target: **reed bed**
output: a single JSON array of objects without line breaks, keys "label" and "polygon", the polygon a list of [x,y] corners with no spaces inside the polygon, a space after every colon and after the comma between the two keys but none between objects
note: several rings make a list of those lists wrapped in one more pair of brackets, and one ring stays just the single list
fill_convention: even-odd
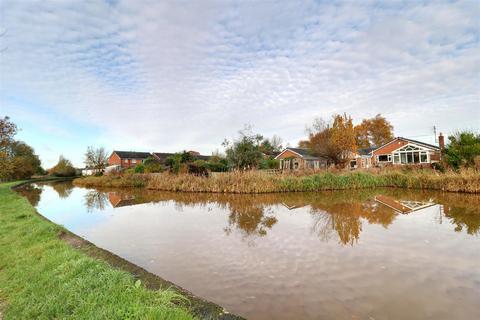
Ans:
[{"label": "reed bed", "polygon": [[459,172],[451,172],[441,173],[431,170],[389,170],[377,172],[324,172],[306,175],[292,174],[266,174],[260,171],[238,172],[232,172],[219,174],[209,177],[203,177],[186,174],[175,175],[170,173],[125,175],[115,176],[89,177],[74,180],[75,185],[90,187],[143,187],[154,190],[192,192],[233,193],[255,193],[292,192],[357,189],[383,187],[391,187],[415,189],[430,189],[454,192],[475,193],[480,193],[480,172],[473,170],[466,170]]}]

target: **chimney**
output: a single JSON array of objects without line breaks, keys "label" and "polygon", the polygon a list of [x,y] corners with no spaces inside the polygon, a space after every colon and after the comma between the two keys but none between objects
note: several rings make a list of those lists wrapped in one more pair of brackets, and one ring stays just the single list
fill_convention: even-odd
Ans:
[{"label": "chimney", "polygon": [[442,133],[440,133],[438,139],[440,151],[443,152],[445,147],[444,137]]}]

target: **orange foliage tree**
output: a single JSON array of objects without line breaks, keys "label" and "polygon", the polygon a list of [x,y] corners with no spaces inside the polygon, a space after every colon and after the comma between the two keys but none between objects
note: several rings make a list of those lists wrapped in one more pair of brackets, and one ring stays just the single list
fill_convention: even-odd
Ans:
[{"label": "orange foliage tree", "polygon": [[367,148],[375,146],[378,147],[388,142],[393,139],[393,126],[385,119],[387,118],[381,116],[381,114],[377,114],[374,118],[365,119],[358,125],[354,127],[356,138],[356,144],[358,148]]},{"label": "orange foliage tree", "polygon": [[313,124],[313,128],[309,129],[309,139],[306,141],[301,141],[299,145],[302,147],[311,149],[314,154],[318,156],[322,156],[327,158],[338,165],[344,166],[346,162],[350,159],[352,153],[356,152],[356,138],[351,116],[335,114],[330,123],[321,119],[316,119]]}]

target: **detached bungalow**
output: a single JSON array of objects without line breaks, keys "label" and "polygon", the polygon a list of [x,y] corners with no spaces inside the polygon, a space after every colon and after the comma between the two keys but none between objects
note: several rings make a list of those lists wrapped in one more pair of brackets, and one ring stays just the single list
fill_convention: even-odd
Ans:
[{"label": "detached bungalow", "polygon": [[312,169],[316,169],[327,168],[328,164],[328,159],[321,157],[316,157],[311,154],[310,150],[306,149],[298,148],[289,148],[291,147],[285,149],[279,154],[274,158],[280,161],[279,168],[283,170],[293,170]]},{"label": "detached bungalow", "polygon": [[364,149],[359,149],[355,157],[350,163],[350,168],[369,168],[370,166],[403,165],[428,165],[440,161],[441,149],[444,149],[444,137],[440,133],[439,140],[439,146],[437,146],[414,140],[402,137],[398,137],[383,145],[377,148],[372,148],[372,150]]},{"label": "detached bungalow", "polygon": [[113,151],[108,160],[108,166],[120,166],[121,168],[125,168],[134,167],[139,164],[143,163],[147,158],[151,156],[151,154],[147,152],[120,151]]}]

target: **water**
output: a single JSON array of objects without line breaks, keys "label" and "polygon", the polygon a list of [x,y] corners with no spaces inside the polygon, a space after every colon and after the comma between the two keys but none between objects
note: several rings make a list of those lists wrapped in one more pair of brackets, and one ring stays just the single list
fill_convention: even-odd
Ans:
[{"label": "water", "polygon": [[384,189],[358,191],[253,195],[228,195],[156,192],[139,189],[88,189],[75,187],[69,182],[36,183],[21,190],[42,215],[103,248],[189,290],[199,296],[224,306],[231,312],[253,319],[480,319],[480,195]]}]

